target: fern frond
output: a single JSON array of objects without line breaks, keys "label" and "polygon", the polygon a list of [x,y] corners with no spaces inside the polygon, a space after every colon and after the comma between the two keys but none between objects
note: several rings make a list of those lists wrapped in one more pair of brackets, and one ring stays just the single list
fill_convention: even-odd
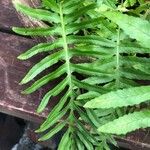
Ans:
[{"label": "fern frond", "polygon": [[150,51],[150,47],[146,48],[142,46],[139,46],[141,45],[136,42],[131,42],[124,40],[125,41],[121,41],[120,46],[120,53],[132,53],[130,54],[138,53],[142,54],[149,53]]},{"label": "fern frond", "polygon": [[[110,53],[112,56],[111,50],[115,47],[115,43],[108,39],[95,35],[78,35],[78,32],[95,27],[96,28],[100,22],[101,17],[92,19],[86,16],[87,12],[96,8],[96,3],[91,3],[86,5],[81,1],[61,1],[57,2],[53,0],[51,1],[43,0],[43,5],[46,9],[41,9],[31,8],[22,5],[18,2],[15,2],[14,4],[17,10],[33,18],[40,20],[49,22],[51,25],[51,27],[35,28],[12,28],[15,32],[22,35],[33,36],[56,36],[53,42],[48,42],[39,44],[35,46],[19,56],[18,58],[23,60],[28,59],[40,53],[45,53],[48,55],[32,67],[24,78],[21,82],[21,84],[25,84],[31,81],[45,70],[51,67],[59,62],[61,62],[60,66],[55,70],[53,70],[48,74],[35,81],[31,86],[26,89],[23,93],[29,94],[37,90],[41,87],[60,77],[62,77],[61,81],[46,93],[43,97],[41,101],[37,110],[38,113],[41,113],[47,106],[52,97],[58,96],[63,91],[64,95],[53,109],[52,109],[47,118],[36,132],[46,132],[46,134],[38,140],[42,141],[47,140],[64,128],[68,128],[62,139],[60,143],[59,149],[65,147],[61,144],[66,144],[65,149],[73,149],[75,145],[81,146],[85,148],[92,149],[94,145],[98,144],[98,140],[87,130],[85,129],[84,124],[81,123],[81,120],[92,126],[93,130],[97,130],[95,126],[89,118],[85,111],[80,108],[82,106],[78,106],[77,101],[78,92],[81,88],[89,91],[93,91],[103,93],[107,91],[103,88],[97,86],[82,82],[76,79],[75,73],[79,73],[85,76],[87,75],[90,77],[95,76],[95,74],[100,74],[105,75],[105,73],[98,73],[94,68],[89,69],[81,63],[79,67],[79,65],[75,64],[71,61],[74,56],[82,56],[84,51],[84,57],[86,53],[86,55],[90,57],[95,61],[97,54],[101,55],[102,53],[105,57],[109,57]],[[78,143],[75,142],[74,137],[78,137]],[[65,143],[64,139],[69,139],[69,143]],[[60,122],[63,117],[67,121]],[[74,116],[75,112],[80,116],[78,117]],[[98,51],[100,47],[103,51]],[[106,49],[111,51],[107,52],[105,51]]]},{"label": "fern frond", "polygon": [[61,47],[63,42],[62,39],[59,39],[57,40],[52,43],[42,43],[35,46],[30,49],[17,57],[19,58],[17,59],[24,60],[28,59],[35,55],[39,53],[52,51],[53,50],[57,48]]},{"label": "fern frond", "polygon": [[57,52],[53,54],[46,57],[34,66],[31,68],[31,69],[23,79],[21,82],[21,84],[24,84],[29,82],[30,81],[40,73],[44,70],[53,65],[57,63],[60,59],[64,57],[64,55],[62,51],[58,51],[60,52]]},{"label": "fern frond", "polygon": [[127,89],[120,90],[112,92],[110,92],[106,94],[104,94],[90,101],[85,104],[85,107],[90,108],[114,108],[126,106],[131,106],[142,103],[143,102],[147,101],[150,97],[150,86],[144,86],[140,87],[135,87]]},{"label": "fern frond", "polygon": [[46,10],[40,9],[31,8],[20,4],[17,0],[15,0],[13,3],[17,11],[19,11],[25,14],[26,15],[39,20],[47,21],[56,23],[60,22],[59,15]]},{"label": "fern frond", "polygon": [[[98,83],[108,90],[107,93],[101,93],[100,92],[101,96],[94,92],[88,92],[83,94],[79,96],[79,99],[84,100],[86,109],[87,108],[101,109],[105,112],[107,108],[108,109],[112,108],[118,115],[118,120],[115,115],[111,121],[109,114],[108,119],[103,125],[99,125],[99,132],[102,132],[110,134],[125,134],[140,128],[144,128],[149,127],[149,123],[145,121],[149,119],[148,113],[149,115],[149,109],[120,117],[126,113],[122,107],[138,105],[145,103],[147,108],[147,102],[150,98],[149,96],[150,90],[149,86],[141,86],[136,80],[150,80],[149,75],[149,63],[150,65],[149,57],[150,47],[149,43],[150,39],[149,33],[150,25],[146,19],[142,19],[138,17],[134,17],[117,11],[116,10],[108,9],[103,12],[102,11],[101,5],[99,9],[95,10],[100,12],[100,16],[105,16],[116,25],[116,33],[114,37],[110,36],[112,40],[116,46],[112,47],[113,51],[113,56],[109,55],[112,62],[107,66],[107,59],[104,55],[103,57],[105,61],[103,62],[101,57],[99,63],[94,63],[93,68],[101,72],[100,68],[104,68],[107,72],[107,67],[110,72],[110,76],[112,80],[102,83],[99,80],[102,78],[97,77],[97,81],[97,82],[92,80],[84,79],[87,83],[91,81],[91,84],[95,84]],[[104,116],[99,121],[104,123],[103,119],[107,120]],[[97,123],[93,117],[90,119]],[[108,67],[112,65],[112,70]],[[101,23],[100,29],[103,27]],[[135,1],[134,2],[130,5],[134,5]],[[109,113],[113,114],[113,111]],[[92,62],[89,66],[91,66]],[[128,110],[128,108],[125,109]],[[121,127],[124,126],[124,128]]]},{"label": "fern frond", "polygon": [[58,124],[54,127],[56,128],[54,128],[42,137],[38,140],[40,141],[44,141],[49,139],[61,130],[63,129],[61,128],[64,128],[66,124],[66,122],[62,122]]},{"label": "fern frond", "polygon": [[149,48],[150,34],[150,23],[147,21],[140,18],[138,18],[124,14],[123,14],[119,12],[113,11],[108,11],[110,12],[105,12],[104,15],[108,18],[114,22],[119,25],[120,28],[124,30],[124,32],[132,38],[137,40],[140,44],[148,48]]},{"label": "fern frond", "polygon": [[83,132],[79,132],[78,130],[77,135],[80,140],[81,142],[82,140],[82,142],[85,146],[87,150],[94,150],[94,147],[93,146],[88,139],[84,134],[81,133]]},{"label": "fern frond", "polygon": [[43,0],[42,3],[42,5],[49,9],[50,9],[55,12],[58,13],[59,13],[59,7],[56,2],[57,1],[51,0],[52,1],[47,0]]},{"label": "fern frond", "polygon": [[85,89],[89,91],[94,91],[100,93],[104,93],[108,92],[108,90],[102,87],[96,85],[92,85],[87,83],[82,82],[76,79],[73,79],[73,83],[78,87]]},{"label": "fern frond", "polygon": [[[107,140],[114,142],[109,135],[102,134],[97,132],[98,126],[100,132],[107,132],[108,126],[110,125],[108,133],[121,134],[143,127],[150,126],[145,123],[144,118],[148,119],[150,112],[146,110],[121,117],[125,112],[122,107],[131,106],[147,102],[150,98],[149,94],[150,90],[149,86],[140,86],[137,80],[149,80],[150,71],[149,62],[149,54],[150,50],[149,43],[150,38],[149,30],[150,26],[149,22],[143,19],[129,15],[127,11],[125,15],[117,10],[124,11],[123,9],[128,5],[133,6],[136,0],[126,1],[120,5],[120,2],[115,0],[96,1],[78,0],[42,0],[42,5],[41,9],[27,7],[20,4],[19,1],[15,0],[14,5],[17,10],[32,18],[45,22],[47,25],[46,27],[26,28],[12,28],[16,33],[28,36],[55,36],[54,40],[38,44],[17,57],[23,61],[43,52],[46,56],[31,68],[20,84],[26,84],[36,79],[32,85],[26,89],[23,93],[28,94],[32,93],[47,84],[55,80],[59,79],[60,82],[56,84],[46,92],[41,101],[37,110],[38,113],[43,112],[53,97],[59,97],[59,101],[50,112],[46,119],[37,131],[46,133],[38,140],[42,141],[47,140],[64,128],[65,132],[58,147],[59,150],[82,149],[92,150],[96,149],[108,149]],[[119,121],[123,124],[128,117],[128,121],[124,130],[120,128],[117,133],[113,123],[118,125]],[[75,63],[73,59],[77,57],[89,58],[88,61]],[[48,74],[38,78],[47,69],[52,68],[56,65],[60,65],[55,69],[51,70]],[[78,75],[82,75],[80,81]],[[142,121],[145,125],[140,125]],[[118,8],[122,5],[124,8]],[[83,108],[84,105],[89,108]],[[104,9],[106,12],[101,13]],[[139,117],[137,121],[135,117]],[[132,121],[134,122],[132,127]]]},{"label": "fern frond", "polygon": [[[71,96],[71,92],[69,90],[61,99],[59,103],[55,106],[49,114],[47,118],[40,127],[39,130],[39,131],[44,130],[46,129],[44,128],[49,128],[49,124],[53,119],[51,118],[58,117],[58,115],[61,116],[59,114],[61,110],[63,110],[65,104],[70,97]],[[58,121],[57,119],[56,121]]]},{"label": "fern frond", "polygon": [[[67,130],[66,133],[65,132],[61,140],[59,145],[58,150],[70,150],[71,145],[69,144],[71,143],[70,139],[71,141],[70,134],[69,130]],[[78,141],[77,143],[79,143]],[[84,146],[83,145],[83,147],[84,147]]]},{"label": "fern frond", "polygon": [[89,92],[79,95],[77,99],[79,100],[83,100],[90,99],[100,96],[100,93],[91,91]]},{"label": "fern frond", "polygon": [[45,94],[45,95],[41,101],[41,102],[37,110],[38,113],[42,112],[45,108],[47,105],[49,101],[52,96],[56,96],[62,92],[66,87],[68,85],[69,79],[66,78],[62,81],[56,86],[51,90]]},{"label": "fern frond", "polygon": [[145,80],[149,80],[150,78],[149,79],[149,74],[146,73],[142,71],[132,68],[125,68],[120,70],[120,74],[124,77],[130,79]]},{"label": "fern frond", "polygon": [[88,83],[92,85],[99,84],[107,83],[113,80],[113,77],[109,76],[103,76],[100,78],[99,76],[95,77],[97,76],[93,77],[90,77],[83,80],[83,82]]},{"label": "fern frond", "polygon": [[52,118],[50,119],[53,119],[48,122],[47,123],[47,119],[42,125],[43,126],[39,126],[41,127],[37,130],[35,131],[38,132],[43,132],[50,128],[51,127],[59,121],[57,120],[59,120],[68,112],[69,108],[69,103],[68,106],[66,106],[63,110],[56,114],[52,116]]},{"label": "fern frond", "polygon": [[47,75],[46,75],[40,79],[39,79],[36,81],[29,87],[25,90],[22,92],[25,94],[30,94],[37,90],[44,85],[53,80],[59,77],[64,74],[66,69],[65,70],[65,65],[60,66],[58,69],[57,69],[51,73],[50,73]]},{"label": "fern frond", "polygon": [[59,27],[53,27],[43,28],[39,27],[35,28],[23,28],[13,27],[12,30],[17,33],[23,35],[24,35],[28,36],[26,35],[31,36],[51,36],[49,35],[54,36],[60,35],[61,28]]},{"label": "fern frond", "polygon": [[103,132],[111,134],[123,135],[128,133],[129,132],[137,130],[137,129],[150,127],[150,111],[148,110],[143,110],[139,112],[134,112],[134,113],[123,116],[117,119],[102,126],[98,128],[99,133],[100,132]]}]

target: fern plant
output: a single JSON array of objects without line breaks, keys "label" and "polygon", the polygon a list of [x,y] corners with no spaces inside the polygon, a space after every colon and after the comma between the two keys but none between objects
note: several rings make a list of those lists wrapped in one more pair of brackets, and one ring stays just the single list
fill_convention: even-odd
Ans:
[{"label": "fern plant", "polygon": [[[85,105],[85,107],[87,106],[100,108],[106,109],[111,108],[123,107],[132,106],[140,104],[144,102],[148,102],[148,101],[150,98],[150,86],[139,86],[141,87],[136,87],[110,92],[92,100],[92,103],[90,102]],[[148,106],[148,109],[143,109],[142,111],[130,113],[112,121],[113,122],[108,122],[108,123],[102,126],[97,129],[101,132],[105,132],[108,133],[122,135],[120,134],[125,134],[129,132],[133,131],[140,128],[145,128],[150,127],[150,111]],[[116,127],[117,125],[117,129]]]},{"label": "fern plant", "polygon": [[[140,86],[138,80],[150,80],[150,67],[149,69],[150,61],[149,57],[150,47],[149,43],[150,39],[150,23],[146,19],[143,19],[144,14],[137,17],[134,17],[128,14],[124,14],[121,12],[108,8],[104,11],[102,11],[100,6],[100,8],[96,10],[117,25],[116,28],[118,35],[116,39],[116,48],[113,57],[111,57],[111,61],[106,61],[112,64],[112,74],[113,78],[111,82],[109,80],[104,86],[111,89],[108,93],[101,95],[97,94],[93,94],[93,99],[86,103],[84,107],[89,108],[97,108],[105,110],[106,109],[113,109],[117,111],[118,117],[112,121],[108,122],[101,126],[100,125],[97,131],[112,134],[119,134],[117,135],[126,134],[140,128],[145,128],[150,127],[150,123],[149,121],[150,117],[149,106],[148,99],[149,101],[150,90],[149,86]],[[78,97],[85,99],[87,95],[90,96],[89,91],[87,94],[81,95]],[[140,111],[136,111],[138,107],[139,109],[139,105],[144,105],[144,109]],[[127,106],[134,106],[134,112],[130,113],[130,108]],[[129,1],[133,2],[131,6],[137,2],[135,1]],[[100,63],[99,67],[105,65]],[[125,6],[127,1],[126,0],[123,6]],[[120,35],[124,34],[123,39]],[[147,2],[145,5],[149,5]],[[109,67],[105,67],[106,70]],[[127,12],[131,10],[126,10]],[[95,79],[95,83],[97,82]]]},{"label": "fern plant", "polygon": [[[81,0],[42,0],[42,7],[37,9],[21,5],[17,0],[15,0],[14,5],[17,10],[35,19],[44,21],[49,26],[44,28],[39,27],[35,28],[20,28],[14,27],[13,29],[16,33],[27,36],[51,36],[55,37],[53,41],[39,44],[17,57],[22,60],[28,59],[40,53],[46,53],[46,57],[32,67],[21,82],[21,84],[25,84],[36,78],[36,81],[22,93],[29,94],[37,90],[43,86],[57,79],[61,80],[57,85],[46,93],[38,107],[37,112],[40,113],[45,109],[52,98],[56,96],[63,95],[49,114],[47,118],[37,131],[47,133],[38,140],[42,141],[47,140],[53,136],[63,128],[65,132],[60,142],[58,149],[64,150],[77,149],[86,149],[90,150],[95,149],[99,150],[110,149],[107,142],[111,142],[116,145],[115,141],[109,133],[114,134],[123,134],[142,127],[149,127],[145,120],[149,118],[149,105],[147,101],[149,98],[149,86],[140,87],[139,80],[149,80],[150,73],[149,68],[150,61],[149,58],[150,47],[149,43],[150,37],[150,24],[148,21],[148,7],[149,3],[146,3],[141,0],[127,0],[123,1],[111,0]],[[131,113],[131,109],[127,106],[139,105],[144,103],[145,108],[143,111]],[[60,65],[50,73],[39,79],[37,77],[45,70],[56,65]],[[73,60],[76,58],[85,58],[86,61],[78,61],[77,63]],[[126,127],[123,131],[120,127],[123,123]],[[133,107],[135,112],[138,107]],[[114,126],[118,126],[117,132]],[[124,119],[129,119],[126,123]],[[78,75],[80,75],[80,81]]]},{"label": "fern plant", "polygon": [[[85,148],[91,150],[99,147],[107,149],[109,149],[106,140],[114,141],[111,137],[103,135],[102,138],[97,138],[102,135],[98,135],[96,131],[97,127],[89,118],[82,106],[76,99],[80,92],[80,89],[84,89],[88,91],[95,91],[99,93],[104,92],[106,90],[97,86],[86,83],[84,83],[77,79],[74,73],[82,74],[83,78],[87,76],[91,77],[96,75],[101,77],[101,73],[97,72],[94,68],[89,68],[90,66],[81,65],[73,63],[72,58],[76,56],[84,56],[88,57],[92,60],[98,59],[102,55],[109,56],[109,53],[105,53],[105,48],[109,48],[114,47],[114,43],[108,39],[95,35],[88,35],[90,34],[82,35],[78,33],[83,31],[81,30],[90,29],[94,29],[100,22],[100,18],[90,18],[87,12],[96,8],[96,4],[78,0],[73,1],[63,0],[58,1],[50,0],[42,0],[43,5],[41,9],[31,8],[21,5],[18,1],[14,1],[14,5],[17,10],[35,19],[44,21],[50,25],[46,28],[36,27],[38,28],[20,28],[14,27],[13,31],[19,34],[27,36],[54,36],[55,40],[51,42],[42,43],[35,46],[19,56],[18,58],[22,60],[28,59],[39,53],[47,53],[46,57],[32,67],[24,78],[21,82],[21,84],[25,84],[31,81],[47,68],[51,67],[60,62],[61,65],[55,70],[41,78],[36,80],[30,87],[23,91],[24,94],[29,94],[37,90],[55,79],[58,79],[61,75],[63,78],[55,87],[51,89],[46,93],[38,107],[37,112],[40,113],[45,109],[49,101],[54,97],[61,93],[65,93],[60,100],[49,114],[47,118],[44,122],[36,132],[45,132],[47,133],[38,140],[41,141],[47,140],[64,128],[65,132],[60,142],[58,149],[64,150],[77,149],[83,149]],[[90,125],[90,129],[86,128],[86,125]],[[98,51],[100,47],[103,51]],[[64,121],[60,120],[64,117]]]}]

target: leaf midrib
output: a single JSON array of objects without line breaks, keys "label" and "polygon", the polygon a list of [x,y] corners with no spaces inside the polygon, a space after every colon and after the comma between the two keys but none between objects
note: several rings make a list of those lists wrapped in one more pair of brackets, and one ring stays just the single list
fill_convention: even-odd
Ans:
[{"label": "leaf midrib", "polygon": [[71,73],[70,58],[68,50],[69,51],[67,40],[66,32],[64,19],[63,12],[62,3],[60,3],[60,16],[62,31],[63,45],[63,46],[65,53],[65,57],[67,69],[67,73],[69,80],[69,87],[72,91],[72,84]]},{"label": "leaf midrib", "polygon": [[120,67],[120,29],[119,27],[118,32],[116,46],[116,87],[118,90],[120,82],[120,80],[119,82],[120,78],[120,73],[119,75]]}]

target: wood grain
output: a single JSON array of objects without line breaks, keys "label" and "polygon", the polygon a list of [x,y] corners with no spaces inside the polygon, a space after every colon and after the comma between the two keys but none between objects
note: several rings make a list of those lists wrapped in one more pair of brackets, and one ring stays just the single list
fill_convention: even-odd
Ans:
[{"label": "wood grain", "polygon": [[31,66],[31,64],[35,62],[34,61],[30,62],[31,61],[26,61],[21,63],[20,61],[16,59],[19,54],[25,50],[31,47],[36,43],[34,40],[28,39],[21,37],[3,33],[0,32],[0,46],[1,44],[0,53],[0,111],[5,113],[19,117],[28,120],[37,121],[41,121],[41,118],[45,117],[46,115],[45,113],[41,114],[40,115],[35,113],[35,109],[36,110],[41,98],[41,91],[38,91],[37,93],[27,96],[21,94],[22,86],[18,85],[20,81],[27,71]]},{"label": "wood grain", "polygon": [[12,30],[10,29],[14,26],[23,26],[22,22],[20,21],[18,16],[17,13],[12,5],[12,4],[11,0],[0,0],[0,28],[1,32],[3,30]]}]

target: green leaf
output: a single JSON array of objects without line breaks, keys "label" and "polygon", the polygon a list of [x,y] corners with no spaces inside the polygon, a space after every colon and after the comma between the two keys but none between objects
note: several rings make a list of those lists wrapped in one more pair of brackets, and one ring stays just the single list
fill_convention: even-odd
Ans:
[{"label": "green leaf", "polygon": [[104,17],[103,19],[102,17],[101,22],[98,27],[101,29],[97,31],[98,35],[99,35],[106,38],[111,39],[116,38],[117,34],[116,29],[116,25],[114,23],[110,23],[108,19],[107,21]]},{"label": "green leaf", "polygon": [[84,126],[80,121],[76,120],[77,126],[80,131],[80,133],[81,131],[83,135],[84,134],[88,139],[92,144],[93,142],[93,146],[94,145],[98,144],[98,142],[94,136],[90,133],[89,133],[88,129],[87,131]]},{"label": "green leaf", "polygon": [[120,80],[120,87],[123,88],[127,88],[139,86],[141,85],[136,82],[132,80],[124,78],[120,78],[119,82]]},{"label": "green leaf", "polygon": [[69,130],[67,130],[65,134],[64,132],[64,135],[62,137],[58,147],[58,150],[70,150],[71,142],[70,141]]},{"label": "green leaf", "polygon": [[40,129],[44,129],[46,126],[46,129],[48,125],[49,127],[49,122],[50,124],[51,120],[53,120],[53,117],[57,117],[60,113],[61,110],[63,109],[64,105],[67,101],[69,97],[71,92],[69,91],[67,92],[66,93],[60,100],[57,104],[52,110],[49,114],[47,118],[44,122],[43,124],[42,122],[42,126],[41,124]]},{"label": "green leaf", "polygon": [[102,109],[95,109],[94,111],[97,117],[101,118],[104,117],[108,116],[114,113],[115,110],[112,108],[110,109],[104,109],[106,110]]},{"label": "green leaf", "polygon": [[59,19],[60,20],[58,15],[53,13],[52,12],[41,9],[37,9],[28,7],[21,4],[20,5],[20,1],[18,4],[18,0],[14,0],[14,1],[13,3],[17,11],[19,11],[23,13],[24,14],[36,19],[46,21],[52,22],[59,23]]},{"label": "green leaf", "polygon": [[150,74],[150,66],[146,65],[148,66],[144,65],[138,64],[140,65],[134,65],[134,68],[139,70],[147,74]]},{"label": "green leaf", "polygon": [[74,71],[82,74],[93,76],[97,76],[101,77],[106,76],[111,76],[111,74],[106,72],[105,72],[100,68],[102,70],[98,70],[97,68],[90,67],[90,64],[89,66],[84,64],[72,64],[71,66]]},{"label": "green leaf", "polygon": [[62,46],[62,41],[63,40],[59,39],[57,40],[56,40],[52,43],[42,43],[35,46],[30,49],[24,53],[19,56],[18,55],[18,59],[25,60],[30,58],[35,55],[39,53],[52,51],[53,50],[56,48],[58,48]]},{"label": "green leaf", "polygon": [[150,80],[149,76],[150,75],[142,71],[132,68],[121,68],[120,71],[120,75],[123,77],[130,79],[134,79],[135,81],[135,79],[140,80]]},{"label": "green leaf", "polygon": [[89,92],[82,94],[81,94],[76,98],[79,100],[90,99],[100,96],[100,93],[98,93],[93,91],[89,91]]},{"label": "green leaf", "polygon": [[108,55],[106,54],[105,54],[100,51],[96,52],[98,51],[92,51],[94,50],[90,49],[91,51],[86,50],[88,51],[83,51],[79,49],[71,49],[70,53],[74,56],[78,56],[82,57],[80,56],[86,57],[84,56],[91,57],[92,60],[92,57],[99,58],[100,58],[104,55]]},{"label": "green leaf", "polygon": [[40,105],[38,107],[37,112],[40,113],[44,110],[49,101],[49,100],[52,96],[56,96],[64,90],[68,83],[68,79],[66,77],[64,80],[60,82],[60,83],[47,93],[46,94],[41,101]]},{"label": "green leaf", "polygon": [[23,79],[21,82],[21,84],[24,84],[29,82],[30,81],[39,74],[46,69],[51,66],[58,62],[63,56],[63,51],[58,51],[60,52],[57,52],[46,57],[38,63],[32,67],[25,77]]},{"label": "green leaf", "polygon": [[120,12],[113,11],[110,11],[103,13],[106,17],[114,22],[128,35],[132,38],[137,40],[139,43],[145,47],[150,48],[150,43],[149,45],[150,37],[150,23],[147,21],[140,18],[135,17],[120,13]]},{"label": "green leaf", "polygon": [[83,7],[83,1],[77,0],[74,0],[70,1],[64,1],[63,9],[63,13],[66,14],[70,14],[74,12],[78,11],[79,8]]},{"label": "green leaf", "polygon": [[82,82],[76,79],[73,79],[73,83],[78,87],[91,91],[94,91],[100,93],[104,93],[108,92],[106,89],[99,86],[92,85],[87,83]]},{"label": "green leaf", "polygon": [[78,71],[82,70],[86,73],[84,74],[92,72],[94,73],[94,71],[97,72],[94,76],[96,76],[100,77],[101,80],[104,77],[112,77],[115,75],[112,75],[113,69],[115,68],[116,64],[116,59],[115,57],[110,55],[111,56],[107,56],[105,57],[104,55],[104,57],[90,63],[85,63],[74,65],[72,66],[76,67],[77,72]]},{"label": "green leaf", "polygon": [[139,0],[137,1],[141,4],[144,4],[145,2],[145,0]]},{"label": "green leaf", "polygon": [[75,139],[77,146],[78,150],[85,150],[85,149],[84,145],[80,139],[77,138],[79,137],[75,137]]},{"label": "green leaf", "polygon": [[150,52],[150,48],[146,48],[141,46],[136,42],[132,42],[126,41],[125,42],[121,42],[119,48],[120,46],[120,53],[141,53],[139,54],[149,53]]},{"label": "green leaf", "polygon": [[90,77],[83,80],[83,82],[88,83],[93,85],[98,84],[106,83],[112,81],[113,79],[113,77],[109,76],[103,76],[99,77]]},{"label": "green leaf", "polygon": [[75,10],[73,13],[71,13],[64,17],[65,22],[68,22],[66,23],[70,22],[69,23],[75,21],[77,19],[81,16],[83,15],[90,10],[94,9],[95,7],[96,9],[96,5],[94,4],[89,4],[91,5],[83,6],[81,9],[80,7],[77,14]]},{"label": "green leaf", "polygon": [[36,28],[23,28],[13,27],[12,30],[16,33],[21,34],[19,35],[34,36],[53,36],[60,35],[60,30],[61,32],[60,27],[53,27],[49,28],[51,27],[47,28],[38,27]]},{"label": "green leaf", "polygon": [[137,112],[131,113],[133,114],[124,115],[124,116],[117,119],[102,126],[98,128],[98,131],[101,132],[112,134],[122,135],[123,133],[123,135],[128,133],[129,132],[133,131],[137,129],[150,127],[150,110],[142,110],[144,111]]},{"label": "green leaf", "polygon": [[125,57],[121,57],[120,60],[124,65],[129,66],[134,66],[132,67],[140,65],[146,66],[144,65],[149,66],[150,64],[150,59],[145,57],[141,57],[131,56],[127,56]]},{"label": "green leaf", "polygon": [[114,5],[118,2],[115,0],[97,0],[98,7],[99,6],[104,6],[102,5],[107,6],[109,6],[111,8],[116,8],[116,5]]},{"label": "green leaf", "polygon": [[140,87],[136,87],[120,90],[110,92],[106,94],[104,94],[88,102],[84,105],[84,107],[89,108],[106,108],[104,109],[110,108],[114,108],[126,106],[131,106],[142,103],[143,102],[147,101],[150,97],[150,86],[142,86]]},{"label": "green leaf", "polygon": [[62,117],[68,112],[69,108],[69,103],[62,111],[58,112],[51,117],[52,121],[51,119],[48,123],[47,120],[41,125],[43,126],[39,126],[41,127],[37,130],[36,131],[37,133],[46,131],[48,129],[54,125],[55,123],[59,122]]},{"label": "green leaf", "polygon": [[110,47],[114,47],[117,45],[115,43],[110,40],[109,40],[105,38],[99,37],[101,36],[91,35],[88,35],[84,36],[68,36],[68,40],[72,41],[71,42],[71,43],[78,44],[90,44],[88,45],[92,44],[96,46],[103,46]]},{"label": "green leaf", "polygon": [[88,115],[88,116],[92,121],[96,127],[99,127],[100,124],[99,119],[95,112],[93,111],[95,110],[90,109],[86,109],[86,111]]},{"label": "green leaf", "polygon": [[101,19],[102,18],[95,18],[97,19],[92,19],[78,23],[69,24],[66,28],[67,34],[71,33],[75,33],[73,32],[78,31],[82,29],[94,28],[95,27],[100,23]]},{"label": "green leaf", "polygon": [[61,66],[57,69],[51,73],[47,75],[46,75],[40,79],[34,82],[35,83],[22,92],[24,94],[30,94],[37,90],[44,85],[53,80],[59,77],[64,74],[66,70],[65,65],[65,64]]},{"label": "green leaf", "polygon": [[86,44],[82,45],[77,45],[75,49],[76,50],[83,52],[92,52],[90,53],[94,52],[92,53],[96,52],[100,54],[102,55],[100,56],[108,56],[106,55],[110,56],[111,55],[112,57],[114,53],[115,55],[115,52],[113,48],[109,47],[100,46],[88,44],[84,45]]},{"label": "green leaf", "polygon": [[90,124],[93,128],[94,130],[96,128],[94,124],[90,119],[86,113],[87,112],[85,112],[79,107],[77,106],[75,107],[82,120],[87,123],[91,123]]},{"label": "green leaf", "polygon": [[118,2],[115,0],[103,0],[105,4],[113,8],[116,8],[116,5],[114,5]]},{"label": "green leaf", "polygon": [[63,128],[65,127],[66,123],[65,121],[60,123],[56,126],[54,126],[56,127],[49,131],[49,132],[39,139],[39,141],[44,141],[49,139],[57,133]]},{"label": "green leaf", "polygon": [[84,144],[87,149],[88,150],[94,150],[93,146],[89,141],[86,136],[82,134],[82,132],[77,131],[77,134],[79,138]]},{"label": "green leaf", "polygon": [[[110,115],[99,118],[99,121],[100,125],[98,126],[101,126],[105,124],[114,120],[115,118],[116,120],[116,116],[111,114]],[[115,113],[114,111],[113,113]]]},{"label": "green leaf", "polygon": [[54,12],[59,13],[59,8],[55,0],[42,0],[42,4],[46,7],[54,11]]}]

